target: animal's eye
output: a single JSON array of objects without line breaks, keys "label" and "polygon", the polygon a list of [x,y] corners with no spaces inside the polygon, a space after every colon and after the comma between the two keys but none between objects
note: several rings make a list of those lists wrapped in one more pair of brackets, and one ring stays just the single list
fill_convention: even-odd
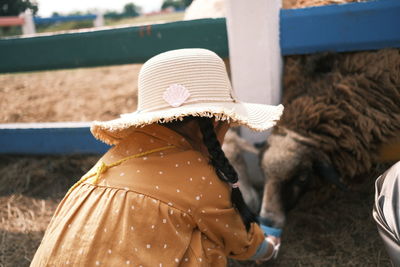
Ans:
[{"label": "animal's eye", "polygon": [[302,182],[306,182],[307,180],[307,176],[303,175],[300,175],[298,178],[298,180]]},{"label": "animal's eye", "polygon": [[303,185],[307,184],[308,180],[308,176],[306,175],[300,175],[296,177],[296,184],[301,186],[305,186]]}]

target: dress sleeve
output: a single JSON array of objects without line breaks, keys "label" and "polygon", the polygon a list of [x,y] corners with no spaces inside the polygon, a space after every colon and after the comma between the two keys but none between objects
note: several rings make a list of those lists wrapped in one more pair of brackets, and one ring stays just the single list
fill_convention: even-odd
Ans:
[{"label": "dress sleeve", "polygon": [[265,239],[264,234],[260,227],[254,222],[248,231],[247,231],[240,215],[236,209],[232,205],[230,198],[231,193],[229,185],[217,179],[212,179],[211,184],[207,183],[203,188],[201,198],[199,204],[194,213],[194,218],[200,231],[209,239],[224,251],[226,256],[241,260],[249,259],[254,256],[258,249]]}]

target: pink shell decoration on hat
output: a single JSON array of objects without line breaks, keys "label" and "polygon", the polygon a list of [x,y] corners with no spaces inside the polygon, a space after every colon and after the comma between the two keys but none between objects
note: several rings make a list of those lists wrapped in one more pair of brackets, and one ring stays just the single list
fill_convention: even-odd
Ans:
[{"label": "pink shell decoration on hat", "polygon": [[188,90],[182,85],[178,84],[174,84],[170,86],[169,86],[163,94],[163,98],[170,106],[174,107],[178,107],[180,106],[189,98],[190,94]]}]

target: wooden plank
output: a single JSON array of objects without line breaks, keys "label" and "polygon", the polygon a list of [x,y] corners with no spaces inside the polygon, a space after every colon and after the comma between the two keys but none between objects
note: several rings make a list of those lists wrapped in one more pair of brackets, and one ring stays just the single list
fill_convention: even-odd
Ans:
[{"label": "wooden plank", "polygon": [[281,48],[284,55],[301,54],[305,54],[326,51],[333,51],[337,52],[371,50],[380,49],[390,47],[400,47],[400,1],[396,0],[382,0],[366,2],[316,7],[302,9],[284,10],[281,11]]},{"label": "wooden plank", "polygon": [[[282,55],[281,55],[279,37],[279,27],[281,0],[253,0],[251,5],[246,1],[226,1],[227,23],[232,82],[236,94],[240,100],[247,102],[267,104],[279,104],[281,100]],[[249,175],[255,179],[263,180],[262,175],[258,167],[259,163],[258,156],[250,153],[243,153],[244,158],[248,166]],[[242,137],[253,143],[264,141],[267,135],[266,132],[258,133],[250,130],[246,127],[241,127],[240,132]],[[249,14],[252,14],[251,19],[249,19]]]},{"label": "wooden plank", "polygon": [[0,27],[7,26],[20,26],[24,24],[24,18],[20,17],[4,16],[6,17],[0,17]]},{"label": "wooden plank", "polygon": [[23,26],[22,27],[22,31],[24,36],[29,35],[31,36],[35,34],[36,33],[35,24],[33,20],[33,15],[31,10],[29,9],[27,9],[23,14],[23,15],[25,22]]},{"label": "wooden plank", "polygon": [[38,155],[51,154],[100,154],[106,152],[109,146],[96,140],[90,133],[89,123],[47,123],[43,124],[29,123],[21,124],[0,124],[0,154],[34,154]]},{"label": "wooden plank", "polygon": [[197,47],[206,48],[214,51],[223,57],[227,57],[227,41],[225,19],[203,19],[202,20],[186,21],[135,27],[130,27],[106,30],[62,34],[24,38],[4,39],[0,40],[0,73],[68,68],[85,67],[143,62],[155,55],[169,50],[181,48],[193,48]]},{"label": "wooden plank", "polygon": [[[227,2],[227,20],[231,70],[233,86],[239,99],[248,102],[267,104],[280,104],[281,98],[282,59],[279,42],[279,27],[281,0],[254,0],[251,5],[245,1],[233,1]],[[241,132],[244,137],[252,142],[259,142],[265,139],[266,133],[255,133],[249,130],[245,127],[242,127]],[[250,20],[248,14],[253,14]]]},{"label": "wooden plank", "polygon": [[96,15],[92,14],[87,14],[89,15],[83,15],[63,16],[56,16],[45,18],[38,17],[34,17],[34,20],[35,24],[47,24],[59,22],[77,21],[88,20],[92,20],[96,19]]}]

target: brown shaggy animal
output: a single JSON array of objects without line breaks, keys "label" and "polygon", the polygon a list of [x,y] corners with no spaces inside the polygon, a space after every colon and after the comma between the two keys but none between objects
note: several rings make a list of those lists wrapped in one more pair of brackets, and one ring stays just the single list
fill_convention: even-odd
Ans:
[{"label": "brown shaggy animal", "polygon": [[400,49],[388,49],[377,51],[334,54],[327,54],[287,57],[285,64],[283,103],[285,107],[284,113],[268,139],[269,146],[262,155],[261,164],[266,177],[261,215],[271,221],[272,225],[282,227],[285,219],[284,212],[294,206],[299,196],[315,182],[315,178],[322,177],[337,183],[351,184],[370,170],[377,161],[379,147],[400,135]]},{"label": "brown shaggy animal", "polygon": [[283,102],[285,110],[277,126],[286,128],[315,141],[319,147],[328,157],[339,172],[344,182],[349,182],[357,175],[368,172],[377,159],[379,147],[400,134],[400,50],[394,49],[372,52],[347,53],[335,55],[305,56],[287,57],[284,84],[285,89]]}]

